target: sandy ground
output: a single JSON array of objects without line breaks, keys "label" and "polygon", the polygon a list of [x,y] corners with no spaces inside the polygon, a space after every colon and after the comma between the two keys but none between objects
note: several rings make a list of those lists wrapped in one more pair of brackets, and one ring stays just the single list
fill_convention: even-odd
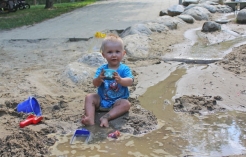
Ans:
[{"label": "sandy ground", "polygon": [[[9,156],[41,156],[48,153],[48,147],[54,144],[56,139],[47,135],[55,132],[65,134],[72,131],[81,126],[80,119],[83,112],[84,97],[88,93],[96,91],[90,81],[83,83],[75,84],[68,79],[64,73],[65,67],[70,63],[75,61],[88,51],[88,42],[84,41],[71,42],[67,39],[47,39],[45,40],[4,40],[0,44],[0,99],[0,153]],[[124,62],[130,66],[134,71],[136,80],[134,86],[130,88],[132,92],[130,100],[132,104],[131,111],[116,121],[112,121],[111,125],[115,128],[119,129],[123,132],[134,134],[146,133],[156,128],[157,120],[155,116],[150,112],[142,108],[137,98],[139,96],[145,92],[147,88],[155,84],[169,76],[169,74],[177,68],[182,66],[187,68],[187,74],[182,77],[177,84],[177,92],[175,96],[177,109],[183,108],[188,109],[194,109],[202,114],[211,110],[218,109],[218,111],[225,110],[235,110],[246,111],[245,107],[246,94],[245,67],[245,44],[232,50],[223,60],[216,63],[200,66],[189,65],[179,62],[165,62],[160,59],[150,59],[133,61],[126,56]],[[203,22],[197,22],[192,25],[187,24],[167,33],[158,33],[151,36],[154,39],[151,51],[157,52],[162,50],[164,44],[165,49],[163,53],[171,53],[172,46],[186,41],[182,34],[188,29],[200,27]],[[38,125],[32,125],[19,130],[19,122],[27,117],[26,115],[15,112],[16,105],[26,99],[31,95],[36,97],[40,104],[44,115],[44,120]],[[243,34],[246,28],[240,27]],[[188,104],[194,105],[198,106],[191,106]],[[97,117],[101,117],[100,113]],[[212,99],[207,100],[208,97]]]}]

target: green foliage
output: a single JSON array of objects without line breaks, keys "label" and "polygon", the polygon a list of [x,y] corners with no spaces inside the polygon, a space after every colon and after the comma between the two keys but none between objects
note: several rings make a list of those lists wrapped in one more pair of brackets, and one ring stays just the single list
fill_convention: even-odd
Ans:
[{"label": "green foliage", "polygon": [[16,12],[4,13],[0,13],[0,30],[3,30],[10,29],[27,25],[33,25],[33,24],[41,22],[45,20],[53,18],[65,13],[75,10],[75,9],[83,7],[96,1],[97,0],[86,0],[79,2],[59,3],[52,5],[55,7],[52,9],[44,9],[45,5],[39,5],[33,6],[32,4],[30,9],[18,10]]}]

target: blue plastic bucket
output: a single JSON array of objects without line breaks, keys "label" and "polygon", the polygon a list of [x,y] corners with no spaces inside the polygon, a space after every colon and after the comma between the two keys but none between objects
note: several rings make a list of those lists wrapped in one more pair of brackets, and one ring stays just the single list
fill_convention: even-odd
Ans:
[{"label": "blue plastic bucket", "polygon": [[42,115],[42,112],[39,104],[37,100],[33,97],[29,97],[28,99],[22,102],[17,105],[17,112],[32,113],[32,111],[35,115],[40,116]]}]

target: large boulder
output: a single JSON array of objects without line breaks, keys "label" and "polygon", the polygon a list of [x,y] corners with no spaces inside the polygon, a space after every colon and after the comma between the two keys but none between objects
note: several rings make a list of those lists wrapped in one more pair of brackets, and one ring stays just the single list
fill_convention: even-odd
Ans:
[{"label": "large boulder", "polygon": [[210,20],[211,16],[211,14],[207,9],[200,7],[194,7],[192,8],[187,10],[182,13],[182,15],[189,15],[193,17],[195,19],[200,21],[203,20]]},{"label": "large boulder", "polygon": [[84,63],[90,66],[98,67],[99,66],[103,64],[107,63],[106,59],[104,58],[100,52],[92,52],[94,53],[89,53],[83,56],[81,57],[83,58],[78,59],[78,62]]},{"label": "large boulder", "polygon": [[152,32],[160,32],[158,33],[164,32],[169,30],[167,26],[162,23],[152,22],[147,22],[146,25]]},{"label": "large boulder", "polygon": [[222,13],[228,13],[233,12],[233,10],[230,6],[226,5],[217,5],[216,8],[217,8],[217,12]]},{"label": "large boulder", "polygon": [[199,0],[183,0],[182,4],[185,6],[187,6],[191,4],[198,4],[199,2]]},{"label": "large boulder", "polygon": [[237,14],[237,18],[236,19],[237,23],[244,24],[246,24],[246,9],[244,9],[238,12],[240,13]]},{"label": "large boulder", "polygon": [[176,16],[181,14],[184,10],[184,6],[182,5],[174,5],[168,8],[168,15],[171,16]]},{"label": "large boulder", "polygon": [[125,49],[128,56],[138,58],[148,58],[149,56],[149,48],[150,50],[149,43],[149,37],[145,35],[137,34],[133,34],[135,35],[129,35],[123,38],[123,40],[125,44]]},{"label": "large boulder", "polygon": [[221,30],[221,25],[215,22],[211,21],[208,21],[204,23],[202,28],[202,32],[212,32]]},{"label": "large boulder", "polygon": [[183,20],[183,21],[187,23],[192,23],[190,24],[194,23],[194,18],[192,16],[188,15],[180,15],[177,17]]},{"label": "large boulder", "polygon": [[125,30],[119,35],[123,38],[129,35],[137,34],[146,35],[148,36],[152,34],[151,30],[144,24],[136,24],[132,26],[125,29]]},{"label": "large boulder", "polygon": [[215,6],[204,3],[200,4],[192,4],[185,8],[185,11],[190,9],[194,7],[201,7],[206,8],[209,12],[214,13],[217,11],[217,7]]},{"label": "large boulder", "polygon": [[182,20],[176,17],[164,16],[158,18],[156,18],[158,19],[154,22],[165,25],[166,26],[170,29],[173,30],[173,29],[177,29],[177,27],[179,23],[184,23]]},{"label": "large boulder", "polygon": [[91,75],[91,70],[87,67],[86,67],[82,64],[77,62],[73,62],[66,66],[65,73],[65,75],[69,78],[75,83],[82,83],[86,82]]},{"label": "large boulder", "polygon": [[168,15],[168,14],[167,10],[161,10],[159,14],[159,16],[163,16]]}]

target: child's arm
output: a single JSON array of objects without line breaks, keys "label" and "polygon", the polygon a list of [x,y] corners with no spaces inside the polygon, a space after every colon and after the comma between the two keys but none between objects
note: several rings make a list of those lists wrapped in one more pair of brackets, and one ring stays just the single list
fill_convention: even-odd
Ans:
[{"label": "child's arm", "polygon": [[103,68],[99,76],[98,77],[93,79],[93,84],[95,87],[99,87],[102,83],[103,82],[105,81],[103,80],[105,76],[104,77],[104,72]]},{"label": "child's arm", "polygon": [[115,72],[114,75],[114,77],[117,83],[121,84],[123,86],[128,87],[126,86],[131,86],[133,83],[133,79],[131,78],[121,78],[117,72]]}]

